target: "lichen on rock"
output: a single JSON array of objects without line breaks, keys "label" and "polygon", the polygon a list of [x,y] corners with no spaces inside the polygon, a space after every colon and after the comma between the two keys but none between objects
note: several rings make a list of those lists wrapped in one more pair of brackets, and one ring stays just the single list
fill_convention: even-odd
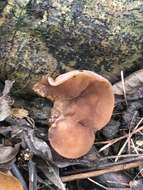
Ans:
[{"label": "lichen on rock", "polygon": [[[23,86],[21,82],[30,89],[31,82],[35,81],[43,74],[47,74],[56,76],[59,73],[63,73],[75,69],[86,69],[94,71],[105,76],[111,80],[112,82],[119,79],[120,71],[123,70],[125,74],[129,72],[142,67],[142,42],[143,22],[142,18],[143,8],[143,3],[141,0],[133,1],[123,0],[125,1],[115,0],[111,0],[107,1],[103,0],[99,1],[83,0],[68,0],[66,1],[56,0],[46,1],[48,0],[28,1],[18,1],[18,4],[14,1],[7,15],[2,14],[2,18],[5,17],[4,21],[0,26],[0,65],[0,78],[4,79],[9,78],[16,78],[16,87],[21,89]],[[2,13],[8,5],[8,3],[1,8]]]}]

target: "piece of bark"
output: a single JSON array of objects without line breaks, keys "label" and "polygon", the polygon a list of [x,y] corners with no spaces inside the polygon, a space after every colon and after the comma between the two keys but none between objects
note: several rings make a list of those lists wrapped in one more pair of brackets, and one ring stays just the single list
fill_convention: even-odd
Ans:
[{"label": "piece of bark", "polygon": [[58,1],[53,0],[49,1],[45,0],[35,1],[16,1],[10,0],[6,3],[1,5],[0,10],[1,15],[0,20],[0,78],[4,80],[7,79],[16,79],[15,88],[16,88],[15,93],[18,94],[31,93],[31,85],[44,74],[48,74],[54,76],[59,73],[75,69],[86,69],[95,71],[108,77],[113,81],[117,80],[121,70],[125,70],[125,74],[131,71],[136,70],[142,67],[142,27],[143,23],[142,16],[143,10],[142,8],[143,4],[142,0],[134,1],[124,1],[126,2],[112,0],[106,1],[92,1],[88,0],[82,1],[72,0],[62,1],[58,0]]},{"label": "piece of bark", "polygon": [[[142,69],[140,70],[139,70],[133,73],[127,77],[126,77],[124,81],[125,85],[125,90],[126,94],[132,94],[136,93],[139,88],[142,87],[143,87],[143,69]],[[114,94],[121,95],[123,95],[123,86],[122,81],[118,82],[113,85],[113,88]]]}]

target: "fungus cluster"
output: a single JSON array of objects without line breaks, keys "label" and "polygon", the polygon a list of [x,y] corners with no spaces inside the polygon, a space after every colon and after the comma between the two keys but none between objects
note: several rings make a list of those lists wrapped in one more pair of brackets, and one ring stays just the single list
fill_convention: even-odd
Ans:
[{"label": "fungus cluster", "polygon": [[33,90],[38,94],[43,97],[50,99],[54,102],[54,105],[51,112],[50,125],[48,136],[49,137],[49,141],[54,150],[62,156],[70,159],[78,158],[86,154],[91,148],[94,142],[95,138],[95,132],[103,128],[109,121],[111,117],[113,109],[114,103],[114,98],[113,94],[112,87],[109,81],[103,77],[93,72],[85,70],[74,70],[59,76],[54,80],[50,77],[45,76],[38,82],[33,86]]}]

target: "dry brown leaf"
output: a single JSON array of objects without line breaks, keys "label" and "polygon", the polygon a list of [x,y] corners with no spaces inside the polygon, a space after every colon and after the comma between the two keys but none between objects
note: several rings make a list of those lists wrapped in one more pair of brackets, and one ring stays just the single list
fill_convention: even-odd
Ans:
[{"label": "dry brown leaf", "polygon": [[11,115],[18,118],[23,119],[23,118],[28,116],[28,111],[26,109],[20,108],[12,108],[11,111],[12,112]]},{"label": "dry brown leaf", "polygon": [[[131,94],[135,93],[138,89],[138,88],[143,87],[143,69],[137,71],[125,78],[125,86],[126,94]],[[123,95],[123,88],[121,80],[120,82],[115,83],[113,86],[113,88],[114,94],[121,95]]]}]

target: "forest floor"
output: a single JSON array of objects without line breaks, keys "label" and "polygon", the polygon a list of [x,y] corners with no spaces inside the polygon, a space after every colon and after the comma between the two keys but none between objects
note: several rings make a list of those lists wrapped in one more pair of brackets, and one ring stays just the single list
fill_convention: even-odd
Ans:
[{"label": "forest floor", "polygon": [[[45,104],[46,100],[36,97],[35,99],[32,97],[24,98],[14,97],[12,94],[13,81],[6,81],[5,86],[1,82],[0,111],[0,135],[1,147],[0,152],[3,152],[3,156],[0,159],[0,166],[1,170],[10,170],[12,174],[18,178],[24,187],[24,190],[54,190],[58,189],[65,190],[132,190],[143,190],[143,167],[142,169],[143,161],[143,76],[143,69],[129,76],[127,79],[124,79],[123,73],[121,73],[121,82],[113,85],[113,88],[116,93],[115,98],[115,105],[112,117],[108,125],[100,131],[96,133],[96,140],[90,152],[81,158],[77,159],[67,159],[63,158],[53,151],[48,142],[48,128],[46,124],[47,120],[47,112],[46,116],[37,111],[39,109],[38,105],[36,112],[31,103],[34,99],[35,102],[40,102],[39,104]],[[52,105],[50,103],[49,110]]]}]

